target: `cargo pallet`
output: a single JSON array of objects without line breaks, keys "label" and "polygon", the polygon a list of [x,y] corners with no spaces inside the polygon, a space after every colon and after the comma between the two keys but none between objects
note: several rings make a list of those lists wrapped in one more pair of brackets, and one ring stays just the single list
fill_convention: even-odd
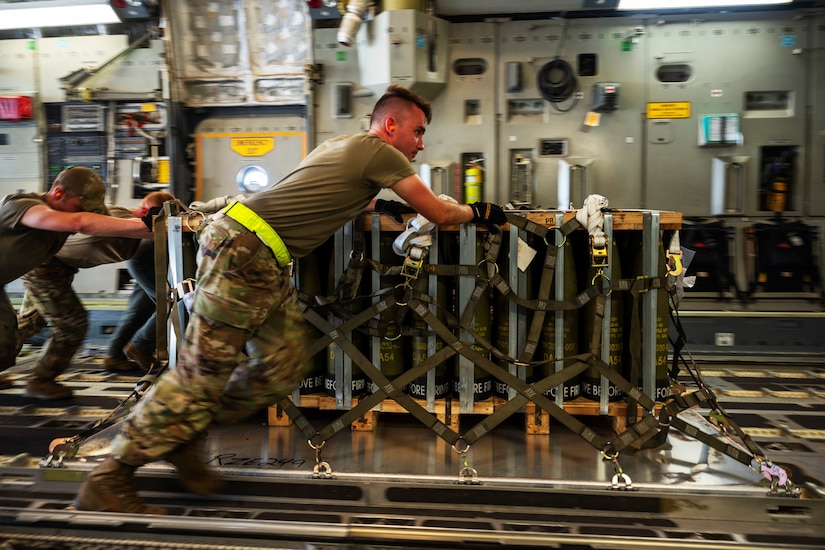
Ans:
[{"label": "cargo pallet", "polygon": [[[392,399],[386,399],[351,424],[352,431],[373,432],[376,428],[381,413],[409,413],[405,408]],[[525,433],[531,435],[549,435],[551,431],[551,419],[549,414],[534,403],[529,402],[524,405],[524,417]],[[462,414],[453,399],[438,399],[431,411],[438,419],[456,432],[460,432],[460,418]],[[334,411],[339,409],[335,398],[327,395],[310,395],[289,398],[300,408]],[[579,398],[564,402],[564,411],[575,416],[601,416],[600,402]],[[608,416],[612,428],[617,434],[626,430],[627,416],[627,407],[624,401],[608,403]],[[508,401],[497,396],[482,401],[474,402],[472,411],[468,414],[490,415]],[[274,427],[288,427],[294,423],[291,419],[278,405],[268,408],[268,425]],[[416,398],[415,402],[422,407],[427,408],[427,401]]]},{"label": "cargo pallet", "polygon": [[[661,231],[681,228],[681,213],[632,210],[628,211],[606,211],[604,227],[612,250],[613,231],[641,231],[643,236],[643,275],[657,277],[658,271]],[[290,399],[298,408],[349,411],[359,399],[348,391],[352,360],[339,350],[329,355],[328,372],[335,372],[335,395],[301,395],[297,389]],[[371,232],[373,247],[371,252],[376,259],[380,255],[377,244],[382,231],[402,231],[406,227],[378,214],[366,214],[336,233],[333,259],[334,271],[338,277],[348,264],[356,232]],[[436,416],[438,420],[457,431],[461,414],[490,415],[508,401],[497,396],[475,402],[471,391],[463,391],[449,400],[430,398],[413,400],[420,406]],[[580,397],[566,402],[556,397],[555,404],[572,416],[606,416],[618,434],[627,428],[627,407],[625,401],[607,402],[607,381],[602,376],[601,402]],[[643,311],[643,344],[648,351],[642,359],[644,394],[656,395],[654,379],[656,356],[656,292],[642,297]],[[409,413],[404,407],[392,399],[386,398],[352,423],[351,428],[358,431],[374,431],[380,413]],[[550,414],[529,400],[520,410],[524,414],[526,434],[550,434]],[[469,225],[454,227],[439,227],[439,231],[458,232],[461,264],[476,263],[476,227]],[[532,223],[548,228],[558,228],[575,218],[575,211],[527,211],[520,214]],[[474,364],[465,357],[458,357],[456,372],[460,387],[473,388]],[[271,426],[288,426],[292,422],[281,406],[272,406],[267,416]],[[458,290],[459,302],[462,308],[468,301],[474,286],[474,277],[461,276]],[[517,249],[519,236],[524,232],[511,224],[503,228],[513,250]],[[561,266],[557,266],[555,274],[556,299],[562,299],[564,279]],[[525,332],[524,321],[512,306],[510,327],[519,327]],[[511,257],[511,287],[518,288],[517,258]],[[434,244],[426,260],[437,265],[439,256],[438,246]],[[373,337],[371,347],[373,358],[380,355],[379,338]],[[511,344],[524,341],[517,328],[511,336]],[[433,379],[429,376],[427,395],[434,395]],[[379,276],[373,273],[372,288],[380,288]],[[602,358],[606,359],[609,353],[608,346],[602,346]],[[519,367],[511,368],[511,373],[523,376]],[[609,328],[606,321],[602,329],[606,338]],[[430,293],[435,294],[434,283],[431,279]],[[557,245],[563,244],[563,237],[557,236]],[[557,372],[562,369],[561,361],[557,361]],[[564,357],[558,347],[556,357]],[[563,327],[557,319],[557,331]],[[430,354],[435,351],[431,342]]]}]

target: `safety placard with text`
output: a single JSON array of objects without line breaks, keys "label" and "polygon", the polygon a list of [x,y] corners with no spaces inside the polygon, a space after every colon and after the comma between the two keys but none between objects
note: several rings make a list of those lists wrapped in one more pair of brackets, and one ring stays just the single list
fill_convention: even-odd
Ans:
[{"label": "safety placard with text", "polygon": [[667,119],[690,118],[691,114],[691,106],[690,102],[649,102],[647,105],[647,119]]},{"label": "safety placard with text", "polygon": [[274,138],[270,137],[240,137],[231,139],[231,149],[242,156],[249,157],[259,157],[268,153],[274,149]]}]

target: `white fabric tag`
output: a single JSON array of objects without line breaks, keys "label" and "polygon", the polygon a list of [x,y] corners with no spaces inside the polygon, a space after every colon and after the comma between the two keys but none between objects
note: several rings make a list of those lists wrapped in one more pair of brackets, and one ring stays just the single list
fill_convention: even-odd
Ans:
[{"label": "white fabric tag", "polygon": [[518,268],[523,272],[525,271],[536,255],[537,251],[528,245],[528,243],[519,237],[518,242]]}]

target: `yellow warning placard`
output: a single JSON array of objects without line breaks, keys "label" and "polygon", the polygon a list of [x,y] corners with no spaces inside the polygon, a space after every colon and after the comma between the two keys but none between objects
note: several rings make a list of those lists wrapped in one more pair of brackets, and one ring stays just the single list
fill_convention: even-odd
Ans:
[{"label": "yellow warning placard", "polygon": [[647,105],[647,119],[667,119],[690,118],[691,114],[691,106],[690,102],[649,102]]},{"label": "yellow warning placard", "polygon": [[274,138],[270,137],[244,137],[242,138],[231,138],[230,142],[230,146],[232,150],[242,156],[249,157],[261,157],[274,149]]},{"label": "yellow warning placard", "polygon": [[168,158],[164,159],[158,159],[158,169],[157,182],[160,183],[166,184],[170,183],[170,166],[169,159]]}]

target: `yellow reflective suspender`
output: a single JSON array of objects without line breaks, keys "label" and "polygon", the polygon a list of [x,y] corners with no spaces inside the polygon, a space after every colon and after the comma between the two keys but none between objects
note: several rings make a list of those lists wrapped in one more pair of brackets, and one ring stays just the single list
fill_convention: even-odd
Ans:
[{"label": "yellow reflective suspender", "polygon": [[283,267],[287,266],[292,260],[290,253],[279,235],[256,213],[247,207],[242,202],[234,201],[223,210],[224,214],[230,217],[258,236],[273,252],[279,265]]}]

